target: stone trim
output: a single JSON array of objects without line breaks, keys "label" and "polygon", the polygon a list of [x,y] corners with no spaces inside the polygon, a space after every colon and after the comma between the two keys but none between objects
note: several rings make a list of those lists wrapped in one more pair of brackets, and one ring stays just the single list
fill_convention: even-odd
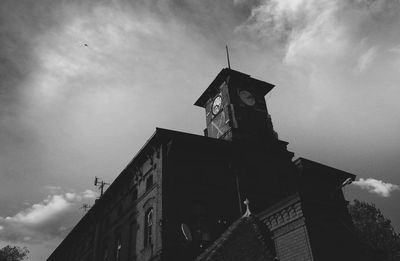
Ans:
[{"label": "stone trim", "polygon": [[292,204],[284,206],[270,214],[264,212],[262,216],[260,218],[268,227],[271,231],[273,231],[285,225],[303,217],[303,213],[301,204],[300,200],[298,201],[292,203]]}]

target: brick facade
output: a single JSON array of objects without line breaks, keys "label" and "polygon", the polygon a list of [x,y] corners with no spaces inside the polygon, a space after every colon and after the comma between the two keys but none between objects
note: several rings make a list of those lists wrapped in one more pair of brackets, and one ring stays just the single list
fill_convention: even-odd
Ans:
[{"label": "brick facade", "polygon": [[280,261],[312,261],[313,257],[311,249],[307,230],[300,197],[296,195],[278,203],[271,208],[264,211],[258,215],[262,221],[268,226],[272,233],[272,237],[275,243],[277,255]]},{"label": "brick facade", "polygon": [[[125,168],[117,179],[75,227],[48,259],[60,261],[81,260],[105,260],[109,261],[126,260],[147,260],[159,256],[162,248],[161,231],[160,223],[162,219],[162,153],[162,143],[156,147],[146,148]],[[144,247],[144,231],[145,213],[147,209],[153,209],[153,228],[151,232],[152,244]],[[147,184],[150,176],[152,180],[151,185]]]}]

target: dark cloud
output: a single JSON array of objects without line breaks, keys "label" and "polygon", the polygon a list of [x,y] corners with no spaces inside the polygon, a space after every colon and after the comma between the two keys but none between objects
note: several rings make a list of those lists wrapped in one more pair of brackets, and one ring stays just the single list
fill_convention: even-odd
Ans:
[{"label": "dark cloud", "polygon": [[1,68],[0,72],[1,88],[1,94],[3,97],[13,91],[17,90],[21,82],[27,79],[35,63],[32,51],[35,45],[35,41],[38,33],[42,32],[55,25],[55,21],[49,16],[52,12],[52,1],[47,1],[48,3],[39,4],[34,1],[10,1],[6,0],[1,2],[0,15],[0,50]]}]

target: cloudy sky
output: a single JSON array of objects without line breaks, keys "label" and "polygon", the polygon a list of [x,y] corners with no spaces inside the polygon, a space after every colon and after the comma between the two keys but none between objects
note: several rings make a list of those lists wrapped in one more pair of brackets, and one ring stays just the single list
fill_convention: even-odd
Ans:
[{"label": "cloudy sky", "polygon": [[110,1],[80,0],[2,0],[0,6],[0,247],[6,244],[26,245],[31,250],[30,261],[44,260],[83,214],[82,203],[93,203],[97,191],[93,186],[94,175],[112,182],[154,130],[156,126],[200,134],[205,126],[204,112],[192,104],[226,64],[225,44],[229,44],[232,68],[250,74],[254,77],[275,84],[276,88],[266,97],[275,128],[281,139],[289,142],[289,149],[295,152],[297,157],[305,157],[356,174],[358,181],[344,188],[348,200],[356,198],[375,203],[400,231],[400,168],[398,161],[400,154],[400,28],[400,2],[396,0],[246,0],[200,1],[195,0],[143,1],[114,0]]}]

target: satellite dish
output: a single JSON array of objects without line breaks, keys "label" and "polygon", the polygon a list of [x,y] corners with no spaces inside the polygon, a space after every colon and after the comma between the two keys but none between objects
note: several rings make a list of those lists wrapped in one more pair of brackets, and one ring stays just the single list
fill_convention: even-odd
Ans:
[{"label": "satellite dish", "polygon": [[184,223],[181,224],[181,229],[184,236],[187,241],[191,242],[192,240],[192,235],[190,231],[190,228]]}]

